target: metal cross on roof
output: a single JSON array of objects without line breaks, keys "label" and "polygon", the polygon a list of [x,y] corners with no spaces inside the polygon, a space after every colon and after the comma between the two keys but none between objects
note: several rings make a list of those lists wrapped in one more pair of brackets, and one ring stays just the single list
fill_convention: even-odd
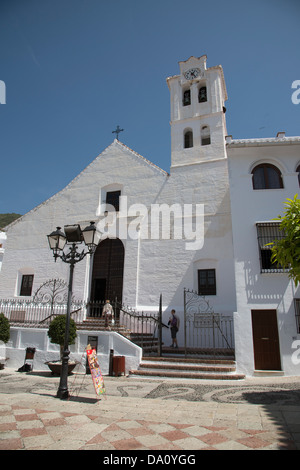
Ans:
[{"label": "metal cross on roof", "polygon": [[121,129],[119,126],[119,124],[114,132],[113,130],[112,133],[116,133],[117,139],[118,140],[119,140],[118,137],[120,132],[124,131],[124,129]]}]

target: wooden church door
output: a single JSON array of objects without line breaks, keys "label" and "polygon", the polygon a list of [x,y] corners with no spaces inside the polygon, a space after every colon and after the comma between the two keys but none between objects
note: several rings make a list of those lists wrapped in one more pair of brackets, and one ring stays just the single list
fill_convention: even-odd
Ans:
[{"label": "wooden church door", "polygon": [[93,263],[91,301],[94,302],[105,302],[108,298],[112,303],[116,298],[120,302],[122,302],[123,283],[124,259],[124,246],[120,239],[111,239],[107,238],[99,244],[94,255]]}]

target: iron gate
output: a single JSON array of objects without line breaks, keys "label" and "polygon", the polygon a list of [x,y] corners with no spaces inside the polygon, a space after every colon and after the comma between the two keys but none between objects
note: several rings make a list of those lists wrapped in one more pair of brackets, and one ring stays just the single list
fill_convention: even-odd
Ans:
[{"label": "iron gate", "polygon": [[205,298],[193,291],[184,289],[184,336],[185,354],[191,351],[209,356],[227,356],[234,357],[233,316],[216,313]]}]

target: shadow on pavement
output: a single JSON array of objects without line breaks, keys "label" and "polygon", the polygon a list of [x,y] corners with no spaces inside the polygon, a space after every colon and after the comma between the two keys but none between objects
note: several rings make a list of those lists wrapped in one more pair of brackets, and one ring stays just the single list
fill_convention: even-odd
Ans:
[{"label": "shadow on pavement", "polygon": [[262,421],[265,418],[269,423],[270,430],[276,430],[278,446],[279,450],[298,450],[300,441],[300,390],[284,390],[255,391],[249,391],[242,393],[243,399],[251,404],[261,405],[261,411]]}]

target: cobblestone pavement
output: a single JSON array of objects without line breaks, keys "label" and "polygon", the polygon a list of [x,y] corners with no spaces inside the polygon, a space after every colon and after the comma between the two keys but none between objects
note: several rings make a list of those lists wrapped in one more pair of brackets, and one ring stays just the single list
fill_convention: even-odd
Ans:
[{"label": "cobblestone pavement", "polygon": [[300,448],[300,387],[298,378],[250,378],[238,381],[179,380],[143,379],[131,377],[105,377],[106,393],[99,400],[95,395],[91,376],[76,373],[69,377],[69,389],[71,396],[69,400],[60,400],[55,397],[60,379],[47,372],[20,373],[5,368],[0,374],[0,450],[34,449],[103,450],[114,452],[120,450],[172,451],[180,452],[204,450],[296,450]]}]

